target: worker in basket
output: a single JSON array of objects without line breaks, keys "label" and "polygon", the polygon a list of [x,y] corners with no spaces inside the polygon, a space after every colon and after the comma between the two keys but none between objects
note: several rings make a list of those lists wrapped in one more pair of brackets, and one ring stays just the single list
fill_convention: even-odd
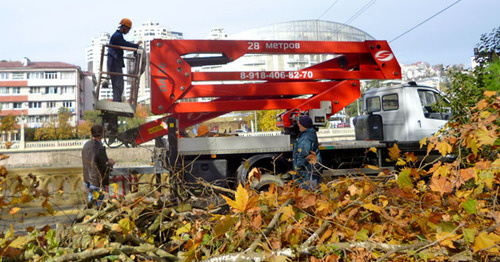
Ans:
[{"label": "worker in basket", "polygon": [[[122,96],[124,89],[124,85],[123,72],[123,68],[125,65],[123,56],[124,54],[124,50],[119,48],[109,47],[108,50],[107,67],[109,72],[116,73],[120,75],[112,74],[110,75],[113,92],[113,102],[122,102]],[[131,29],[132,25],[132,21],[127,18],[123,18],[120,22],[119,26],[116,32],[111,36],[109,44],[111,45],[128,47],[137,48],[142,44],[142,41],[138,41],[137,44],[129,42],[124,39],[124,35],[128,34]],[[118,133],[118,120],[116,115],[110,116],[108,129],[112,135]]]}]

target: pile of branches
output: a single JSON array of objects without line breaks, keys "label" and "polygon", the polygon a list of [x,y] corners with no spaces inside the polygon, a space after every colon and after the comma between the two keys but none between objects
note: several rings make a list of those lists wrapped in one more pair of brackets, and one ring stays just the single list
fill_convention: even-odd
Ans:
[{"label": "pile of branches", "polygon": [[451,162],[438,160],[424,165],[412,154],[400,152],[396,145],[391,149],[390,158],[399,165],[395,172],[381,171],[378,177],[369,177],[359,174],[322,184],[315,192],[301,189],[293,181],[281,187],[271,186],[266,192],[257,192],[241,185],[234,191],[204,184],[212,192],[205,208],[197,207],[196,196],[182,197],[178,192],[161,194],[155,190],[130,195],[123,199],[109,201],[98,210],[89,209],[72,225],[59,225],[55,228],[29,229],[29,233],[16,236],[12,230],[3,235],[0,245],[0,252],[6,261],[42,260],[67,261],[200,261],[386,261],[470,261],[499,260],[500,228],[500,213],[498,200],[500,176],[499,140],[500,98],[489,93],[471,113],[471,121],[466,125],[452,123],[446,132],[420,142],[430,150],[437,150],[444,156],[453,154],[457,157]]}]

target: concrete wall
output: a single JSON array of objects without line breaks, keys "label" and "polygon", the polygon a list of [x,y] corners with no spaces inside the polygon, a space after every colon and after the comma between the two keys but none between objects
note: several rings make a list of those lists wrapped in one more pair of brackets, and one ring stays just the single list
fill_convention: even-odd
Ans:
[{"label": "concrete wall", "polygon": [[[81,153],[81,149],[67,149],[65,150],[52,150],[44,152],[15,152],[9,153],[8,151],[3,153],[9,156],[8,158],[0,161],[0,165],[4,165],[8,168],[24,168],[47,167],[82,167]],[[117,148],[107,148],[108,157],[115,159],[117,163],[116,167],[129,166],[139,166],[150,165],[153,147],[144,147],[132,148],[121,147]]]}]

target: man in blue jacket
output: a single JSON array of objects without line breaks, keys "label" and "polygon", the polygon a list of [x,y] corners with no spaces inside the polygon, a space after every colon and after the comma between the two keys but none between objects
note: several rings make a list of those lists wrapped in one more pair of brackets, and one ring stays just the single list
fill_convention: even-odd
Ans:
[{"label": "man in blue jacket", "polygon": [[[138,41],[137,45],[136,43],[129,42],[124,39],[124,35],[128,33],[132,26],[131,20],[127,18],[123,18],[120,22],[120,26],[116,32],[111,36],[109,44],[111,45],[138,48],[142,41]],[[123,74],[122,68],[124,67],[123,49],[109,47],[108,50],[108,58],[107,63],[108,71]],[[118,102],[122,102],[122,96],[124,88],[124,81],[122,75],[111,75],[111,80],[113,91],[113,101]]]},{"label": "man in blue jacket", "polygon": [[[118,48],[109,47],[108,52],[107,67],[109,72],[119,73],[119,75],[110,74],[113,91],[113,102],[122,102],[122,96],[124,89],[124,85],[123,72],[123,68],[125,65],[123,55],[125,50]],[[139,40],[137,44],[124,40],[124,35],[128,33],[132,26],[131,20],[127,18],[123,18],[120,22],[120,25],[117,31],[111,36],[109,44],[111,45],[137,48],[143,43]],[[116,139],[115,137],[118,132],[118,117],[115,115],[110,115],[106,117],[109,124],[108,129],[110,132],[108,144],[112,143]]]},{"label": "man in blue jacket", "polygon": [[[300,132],[293,145],[293,163],[295,172],[297,172],[297,182],[302,188],[311,190],[316,188],[322,179],[319,172],[321,159],[318,140],[315,129],[313,127],[312,119],[308,116],[303,116],[299,118],[298,124]],[[316,163],[310,163],[310,155],[317,155]]]}]

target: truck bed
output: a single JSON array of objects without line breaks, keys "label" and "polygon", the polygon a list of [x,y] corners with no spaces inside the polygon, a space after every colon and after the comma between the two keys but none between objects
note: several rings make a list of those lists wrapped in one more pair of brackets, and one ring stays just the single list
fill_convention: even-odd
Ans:
[{"label": "truck bed", "polygon": [[[186,156],[191,155],[206,155],[229,154],[269,153],[276,152],[288,152],[292,151],[291,139],[289,135],[276,135],[272,136],[246,136],[242,137],[238,136],[220,137],[179,138],[179,153]],[[341,141],[325,142],[320,143],[320,150],[363,149],[367,149],[372,147],[379,148],[386,147],[386,144],[375,141],[373,141],[339,140]]]}]

